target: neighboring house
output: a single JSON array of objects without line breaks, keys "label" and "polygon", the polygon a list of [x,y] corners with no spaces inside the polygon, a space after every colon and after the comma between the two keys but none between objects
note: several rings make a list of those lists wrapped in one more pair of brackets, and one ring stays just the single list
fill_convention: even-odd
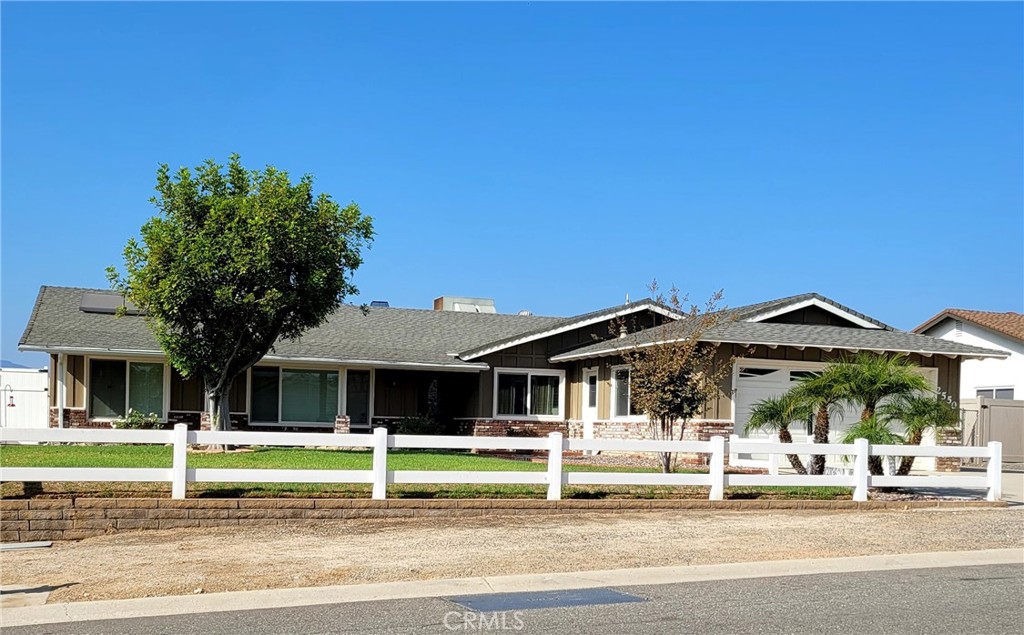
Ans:
[{"label": "neighboring house", "polygon": [[939,313],[916,328],[914,332],[953,342],[1003,351],[1008,355],[1002,359],[991,358],[965,360],[961,366],[961,378],[957,393],[961,401],[979,397],[1024,400],[1024,315],[1013,312],[1003,313],[950,308]]},{"label": "neighboring house", "polygon": [[[629,369],[619,356],[623,346],[637,338],[650,342],[664,336],[665,323],[680,317],[664,306],[647,299],[567,318],[499,314],[482,311],[485,301],[462,303],[475,312],[442,310],[457,303],[435,301],[436,310],[342,307],[324,324],[295,341],[280,342],[273,351],[235,383],[231,394],[232,426],[245,429],[306,429],[365,430],[374,425],[429,413],[446,422],[456,422],[463,433],[480,435],[541,434],[558,430],[574,437],[643,437],[646,427],[629,402]],[[703,338],[718,346],[721,361],[740,356],[704,414],[687,428],[687,438],[706,439],[715,434],[742,433],[752,403],[787,389],[796,381],[842,355],[860,350],[908,354],[940,391],[955,392],[960,384],[961,359],[1004,358],[1002,351],[900,331],[818,294],[806,294],[728,310],[731,316]],[[197,424],[204,418],[202,388],[195,379],[185,379],[167,364],[141,315],[112,316],[122,299],[116,293],[74,288],[42,287],[19,349],[49,353],[51,366],[51,426],[104,426],[130,408],[158,414],[167,421]],[[634,335],[623,339],[612,327],[623,317]]]}]

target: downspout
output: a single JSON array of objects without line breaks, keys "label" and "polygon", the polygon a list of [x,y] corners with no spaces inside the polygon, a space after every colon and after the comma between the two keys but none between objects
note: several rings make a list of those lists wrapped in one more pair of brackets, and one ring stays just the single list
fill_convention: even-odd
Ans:
[{"label": "downspout", "polygon": [[57,367],[58,377],[57,388],[58,424],[58,428],[64,429],[64,412],[66,401],[65,369],[66,363],[65,353],[58,353],[58,360]]}]

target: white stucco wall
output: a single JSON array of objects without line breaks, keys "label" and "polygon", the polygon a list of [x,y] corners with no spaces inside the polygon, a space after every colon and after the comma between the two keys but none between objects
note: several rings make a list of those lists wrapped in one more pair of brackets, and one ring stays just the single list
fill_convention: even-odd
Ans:
[{"label": "white stucco wall", "polygon": [[948,318],[926,331],[927,335],[964,344],[1007,351],[1011,355],[1005,359],[963,360],[961,368],[960,400],[975,398],[977,388],[1009,387],[1014,388],[1014,399],[1024,399],[1024,343],[985,328],[963,320],[961,333],[957,333],[954,319]]}]

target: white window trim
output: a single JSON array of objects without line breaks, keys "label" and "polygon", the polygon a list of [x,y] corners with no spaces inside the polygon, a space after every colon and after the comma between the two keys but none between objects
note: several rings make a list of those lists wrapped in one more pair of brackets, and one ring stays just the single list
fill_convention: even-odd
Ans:
[{"label": "white window trim", "polygon": [[[994,386],[979,386],[974,389],[975,393],[979,392],[977,391],[988,390],[993,391],[993,397],[985,397],[991,399],[995,399],[995,391],[1000,390],[1012,390],[1014,393],[1014,399],[1018,398],[1016,392],[1016,386],[1012,385],[998,385]],[[975,399],[977,398],[977,394],[975,394]]]},{"label": "white window trim", "polygon": [[[564,370],[497,367],[493,371],[492,408],[492,418],[498,420],[533,421],[562,421],[565,417],[565,392],[566,374]],[[517,375],[527,375],[526,414],[522,415],[506,415],[498,414],[498,379],[500,374]],[[531,376],[555,376],[559,378],[559,400],[558,413],[554,415],[533,415],[529,414],[531,406]]]},{"label": "white window trim", "polygon": [[132,363],[163,364],[163,385],[162,412],[159,413],[161,422],[166,423],[170,407],[170,367],[166,361],[149,357],[133,356],[127,357],[121,356],[92,355],[84,357],[84,380],[86,388],[85,400],[86,416],[89,421],[100,422],[115,422],[119,417],[96,417],[92,415],[92,397],[93,389],[91,383],[91,360],[112,361],[122,361],[125,365],[125,416],[127,416],[130,402],[130,374],[128,364]]},{"label": "white window trim", "polygon": [[[629,414],[629,403],[631,400],[631,366],[627,364],[619,364],[610,367],[609,385],[611,389],[609,419],[618,422],[644,422],[648,421],[646,415],[638,414]],[[617,407],[618,403],[617,399],[616,380],[615,378],[616,372],[622,370],[626,370],[630,372],[629,382],[627,384],[627,415],[616,415]]]}]

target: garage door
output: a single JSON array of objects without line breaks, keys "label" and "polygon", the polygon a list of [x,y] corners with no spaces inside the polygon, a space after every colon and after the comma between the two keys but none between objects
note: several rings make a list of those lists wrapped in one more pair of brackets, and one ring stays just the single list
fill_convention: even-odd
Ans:
[{"label": "garage door", "polygon": [[[813,369],[777,368],[758,366],[755,362],[748,365],[741,365],[738,370],[735,398],[736,434],[754,438],[765,438],[769,433],[757,431],[744,435],[743,431],[750,417],[750,413],[755,404],[762,400],[784,394],[801,378],[811,373]],[[795,423],[789,427],[795,442],[806,441],[808,434],[808,426]]]},{"label": "garage door", "polygon": [[[774,367],[770,363],[760,364],[755,360],[740,362],[737,374],[735,401],[735,434],[755,438],[767,438],[767,433],[759,431],[744,435],[743,430],[749,420],[751,410],[758,401],[768,398],[782,395],[804,378],[812,375],[820,369],[822,365]],[[860,414],[859,410],[848,408],[844,415],[833,414],[830,420],[830,440],[834,442],[839,438],[849,425],[857,421]],[[794,422],[789,428],[795,442],[809,441],[812,436],[812,422],[808,421],[804,426]],[[937,368],[921,368],[920,371],[934,388],[937,380]]]}]

